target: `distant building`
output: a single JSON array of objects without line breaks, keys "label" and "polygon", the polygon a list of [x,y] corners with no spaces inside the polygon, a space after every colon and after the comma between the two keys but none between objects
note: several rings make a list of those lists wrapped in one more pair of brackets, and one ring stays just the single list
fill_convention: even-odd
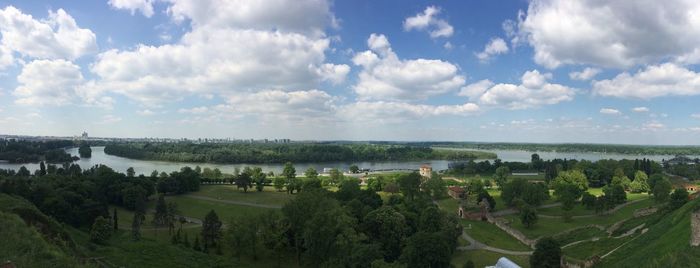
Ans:
[{"label": "distant building", "polygon": [[465,196],[465,191],[462,187],[456,186],[451,186],[449,187],[448,188],[448,194],[455,199],[463,199]]},{"label": "distant building", "polygon": [[84,131],[81,136],[82,139],[88,139],[88,133]]},{"label": "distant building", "polygon": [[427,165],[422,165],[419,170],[420,175],[424,177],[429,178],[432,176],[432,168],[431,166],[426,164]]},{"label": "distant building", "polygon": [[518,265],[512,261],[505,257],[501,257],[494,266],[488,266],[485,268],[520,268],[522,267]]}]

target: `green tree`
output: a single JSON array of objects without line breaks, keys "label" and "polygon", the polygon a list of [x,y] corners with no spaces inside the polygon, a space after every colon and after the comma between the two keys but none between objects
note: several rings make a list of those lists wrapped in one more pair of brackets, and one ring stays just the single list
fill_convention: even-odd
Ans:
[{"label": "green tree", "polygon": [[435,233],[431,233],[420,231],[407,239],[406,245],[401,255],[401,259],[409,268],[436,267],[449,267],[452,254],[452,249],[450,244],[440,232]]},{"label": "green tree", "polygon": [[554,239],[550,237],[546,237],[541,239],[536,243],[534,251],[530,258],[530,263],[531,267],[552,268],[559,268],[561,260],[561,249],[559,243]]},{"label": "green tree", "polygon": [[439,176],[432,176],[431,178],[427,180],[424,184],[424,188],[429,194],[431,196],[435,199],[440,200],[438,199],[443,199],[446,195],[446,185],[443,179]]},{"label": "green tree", "polygon": [[199,236],[197,236],[196,235],[195,240],[193,244],[193,250],[198,251],[202,251],[202,249],[200,245]]},{"label": "green tree", "polygon": [[117,210],[118,209],[114,208],[113,213],[113,218],[112,216],[113,224],[114,231],[117,231],[118,229],[118,219]]},{"label": "green tree", "polygon": [[134,176],[135,178],[135,171],[133,167],[129,167],[126,172],[127,177],[133,178]]},{"label": "green tree", "polygon": [[291,162],[286,162],[284,166],[282,174],[285,179],[289,180],[293,178],[296,178],[296,170]]},{"label": "green tree", "polygon": [[202,224],[202,230],[201,234],[203,239],[202,243],[204,248],[211,248],[211,246],[217,246],[222,235],[221,230],[222,224],[214,210],[210,210],[210,212],[206,215],[204,220]]},{"label": "green tree", "polygon": [[110,237],[112,233],[112,227],[108,219],[101,216],[98,216],[94,221],[90,233],[90,240],[94,242],[100,244],[105,244]]},{"label": "green tree", "polygon": [[341,171],[336,168],[334,168],[329,171],[330,181],[330,183],[334,185],[337,185],[341,183],[343,179],[343,175]]},{"label": "green tree", "polygon": [[252,169],[252,174],[251,178],[255,184],[256,190],[259,192],[263,191],[266,179],[266,175],[262,170],[262,168],[258,167],[256,167]]},{"label": "green tree", "polygon": [[494,179],[498,187],[501,188],[504,186],[507,181],[511,173],[510,169],[506,166],[501,166],[496,169],[494,175]]},{"label": "green tree", "polygon": [[689,195],[688,191],[684,188],[679,188],[674,190],[672,194],[670,196],[669,204],[668,204],[670,209],[674,210],[681,207],[682,207],[687,201],[688,203]]},{"label": "green tree", "polygon": [[572,170],[570,171],[564,171],[560,172],[553,182],[555,191],[559,185],[567,184],[571,184],[575,185],[579,188],[581,192],[588,190],[588,182],[587,178],[585,174],[579,170]]},{"label": "green tree", "polygon": [[47,173],[46,167],[43,160],[42,162],[41,160],[40,164],[40,168],[39,175],[42,176],[46,175]]},{"label": "green tree", "polygon": [[656,173],[651,175],[648,180],[648,183],[650,191],[654,191],[653,190],[657,182],[659,182],[665,179],[665,177],[661,174]]},{"label": "green tree", "polygon": [[595,207],[596,197],[593,195],[587,192],[585,192],[582,194],[581,201],[582,205],[583,205],[588,209],[594,209]]},{"label": "green tree", "polygon": [[664,178],[660,181],[656,181],[654,188],[652,190],[654,197],[655,200],[659,203],[661,203],[667,201],[669,197],[669,194],[672,188],[672,185],[668,179]]},{"label": "green tree", "polygon": [[122,202],[127,209],[134,210],[140,202],[144,202],[146,198],[146,192],[141,186],[132,185],[122,190]]},{"label": "green tree", "polygon": [[384,255],[384,259],[391,262],[395,260],[400,256],[402,244],[407,234],[406,224],[406,220],[404,216],[393,208],[388,206],[384,206],[368,213],[364,218],[362,226],[362,230],[370,239],[370,241],[375,241],[379,243]]},{"label": "green tree", "polygon": [[537,222],[538,218],[537,214],[536,209],[531,206],[527,205],[525,205],[520,211],[520,218],[521,222],[526,228],[530,228],[531,227]]},{"label": "green tree", "polygon": [[153,219],[152,220],[153,225],[155,226],[155,230],[156,230],[161,227],[167,226],[167,204],[165,203],[164,196],[163,194],[160,194],[156,202]]},{"label": "green tree", "polygon": [[251,173],[247,171],[243,171],[245,172],[241,172],[237,177],[236,175],[235,182],[236,186],[238,189],[243,188],[244,192],[248,193],[247,192],[247,189],[251,186],[252,182]]},{"label": "green tree", "polygon": [[285,187],[285,178],[281,177],[274,177],[273,181],[273,185],[274,187],[278,192],[283,190],[282,189]]},{"label": "green tree", "polygon": [[463,268],[475,268],[475,265],[473,261],[472,260],[468,260],[462,267]]},{"label": "green tree", "polygon": [[618,185],[622,186],[624,190],[630,190],[631,184],[632,184],[630,180],[627,176],[621,175],[623,176],[615,176],[612,178],[611,185]]},{"label": "green tree", "polygon": [[306,178],[309,178],[314,179],[318,178],[318,173],[313,167],[309,167],[305,172],[304,174]]},{"label": "green tree", "polygon": [[134,213],[134,215],[132,221],[131,229],[132,233],[132,238],[135,242],[136,241],[140,240],[141,236],[140,228],[142,224],[145,219],[145,212],[140,209],[137,209]]},{"label": "green tree", "polygon": [[415,197],[419,192],[420,190],[421,178],[420,174],[416,172],[412,172],[412,173],[400,175],[397,180],[400,190],[409,200],[413,201]]},{"label": "green tree", "polygon": [[79,147],[78,151],[81,158],[91,158],[91,155],[92,151],[90,147],[87,143],[82,143]]},{"label": "green tree", "polygon": [[651,188],[650,187],[648,183],[648,177],[646,173],[638,170],[635,173],[634,181],[630,184],[630,191],[638,193],[649,192]]},{"label": "green tree", "polygon": [[359,173],[359,167],[356,165],[352,165],[349,167],[349,171],[352,173]]}]

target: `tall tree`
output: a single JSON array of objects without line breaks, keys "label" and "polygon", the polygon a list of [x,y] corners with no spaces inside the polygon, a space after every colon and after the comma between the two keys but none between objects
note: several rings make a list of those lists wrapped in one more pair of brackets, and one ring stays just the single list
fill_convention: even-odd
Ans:
[{"label": "tall tree", "polygon": [[305,177],[307,178],[314,179],[318,178],[318,172],[313,167],[309,167],[304,173]]},{"label": "tall tree", "polygon": [[664,178],[660,181],[656,182],[654,187],[652,190],[654,197],[655,200],[660,203],[664,202],[668,200],[669,194],[672,188],[672,186],[669,180],[665,178]]},{"label": "tall tree", "polygon": [[102,244],[107,242],[112,233],[112,227],[108,219],[101,216],[98,216],[94,221],[90,233],[90,240],[96,243]]},{"label": "tall tree", "polygon": [[118,219],[117,210],[118,209],[114,208],[113,213],[113,218],[112,216],[113,223],[113,227],[116,232],[118,229]]},{"label": "tall tree", "polygon": [[520,211],[520,218],[521,222],[526,228],[530,228],[531,227],[536,223],[538,219],[536,211],[536,209],[531,206],[527,205],[525,205]]},{"label": "tall tree", "polygon": [[420,174],[416,172],[412,172],[412,173],[400,175],[397,181],[399,185],[400,190],[408,199],[412,201],[419,192],[421,182],[421,178]]},{"label": "tall tree", "polygon": [[126,171],[126,175],[131,178],[135,177],[135,171],[133,167],[129,167]]},{"label": "tall tree", "polygon": [[203,244],[204,248],[209,248],[212,246],[217,246],[222,234],[221,230],[222,224],[218,216],[213,209],[205,216],[202,226],[202,232]]},{"label": "tall tree", "polygon": [[508,177],[509,177],[511,172],[509,168],[506,166],[501,166],[495,170],[494,177],[494,179],[496,183],[499,188],[502,188],[503,186],[507,181]]},{"label": "tall tree", "polygon": [[546,237],[541,239],[536,243],[534,251],[530,258],[530,263],[531,267],[552,268],[560,268],[561,250],[559,243],[555,239],[548,237]]},{"label": "tall tree", "polygon": [[42,162],[41,160],[40,164],[40,168],[39,175],[42,176],[46,175],[47,174],[46,167],[43,160]]}]

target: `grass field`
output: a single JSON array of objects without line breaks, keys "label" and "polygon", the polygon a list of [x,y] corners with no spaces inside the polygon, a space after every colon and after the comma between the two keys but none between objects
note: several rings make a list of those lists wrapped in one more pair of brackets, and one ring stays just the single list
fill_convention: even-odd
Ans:
[{"label": "grass field", "polygon": [[617,239],[604,237],[596,241],[590,241],[584,242],[562,249],[562,253],[567,256],[580,260],[584,260],[590,257],[595,256],[601,256],[609,252],[615,248],[632,239],[638,234],[631,236]]},{"label": "grass field", "polygon": [[476,267],[482,267],[491,266],[495,265],[500,257],[505,257],[516,263],[522,267],[526,268],[530,267],[529,262],[529,256],[522,256],[504,255],[502,254],[484,250],[475,250],[471,251],[456,251],[452,259],[451,264],[455,267],[462,267],[468,260],[472,260]]},{"label": "grass field", "polygon": [[210,198],[258,204],[275,205],[281,206],[283,205],[294,197],[294,195],[287,194],[286,192],[277,192],[272,186],[266,186],[262,192],[258,192],[253,189],[249,189],[247,193],[246,193],[232,185],[202,185],[200,190],[191,194],[197,196],[202,196]]},{"label": "grass field", "polygon": [[463,230],[473,238],[478,241],[493,247],[517,251],[529,251],[533,250],[516,239],[489,222],[481,221],[462,220]]},{"label": "grass field", "polygon": [[554,237],[560,244],[562,246],[578,241],[586,240],[594,237],[598,237],[600,238],[607,237],[607,233],[604,231],[594,227],[586,227],[577,229],[565,234],[558,235]]},{"label": "grass field", "polygon": [[224,223],[228,222],[231,218],[243,217],[261,213],[274,209],[254,207],[250,206],[228,204],[215,202],[206,200],[200,200],[185,196],[166,196],[166,202],[175,202],[180,213],[182,215],[199,219],[203,219],[208,212],[213,209]]},{"label": "grass field", "polygon": [[512,215],[504,216],[511,222],[511,226],[519,230],[529,238],[535,238],[554,235],[566,230],[579,227],[590,224],[598,224],[604,226],[608,226],[625,219],[631,218],[635,210],[652,206],[655,203],[650,198],[627,206],[619,210],[615,213],[611,215],[602,215],[579,219],[572,219],[569,223],[560,218],[539,218],[537,223],[532,228],[526,228],[520,221],[517,215]]}]

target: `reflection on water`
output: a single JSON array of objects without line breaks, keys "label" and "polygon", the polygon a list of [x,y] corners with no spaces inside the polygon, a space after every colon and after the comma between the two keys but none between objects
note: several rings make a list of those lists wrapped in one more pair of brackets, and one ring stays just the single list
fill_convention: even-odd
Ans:
[{"label": "reflection on water", "polygon": [[[104,164],[120,172],[125,172],[129,167],[133,167],[137,174],[149,175],[154,170],[161,172],[170,172],[178,170],[185,165],[193,167],[197,165],[201,167],[218,168],[225,173],[233,173],[235,168],[242,168],[246,166],[259,166],[266,172],[271,171],[276,174],[281,173],[284,164],[225,164],[191,163],[137,160],[108,155],[104,153],[104,147],[92,147],[92,158],[83,158],[75,162],[83,168],[88,168],[95,165]],[[350,165],[355,164],[362,169],[380,170],[399,169],[412,169],[417,170],[422,164],[430,164],[434,170],[446,170],[450,161],[444,160],[428,160],[426,161],[389,161],[367,162],[340,162],[308,163],[298,163],[294,165],[298,174],[302,174],[307,168],[312,167],[320,172],[325,168],[336,168],[347,171]],[[586,160],[596,161],[602,159],[624,159],[647,158],[656,161],[672,158],[672,155],[634,155],[603,153],[582,152],[577,153],[537,152],[543,160],[559,158]],[[529,162],[533,152],[513,150],[484,150],[484,151],[496,153],[498,157],[504,161]],[[24,164],[31,172],[39,168],[39,163],[15,164],[0,162],[0,169],[19,169]],[[78,148],[66,149],[72,155],[78,156]]]}]

